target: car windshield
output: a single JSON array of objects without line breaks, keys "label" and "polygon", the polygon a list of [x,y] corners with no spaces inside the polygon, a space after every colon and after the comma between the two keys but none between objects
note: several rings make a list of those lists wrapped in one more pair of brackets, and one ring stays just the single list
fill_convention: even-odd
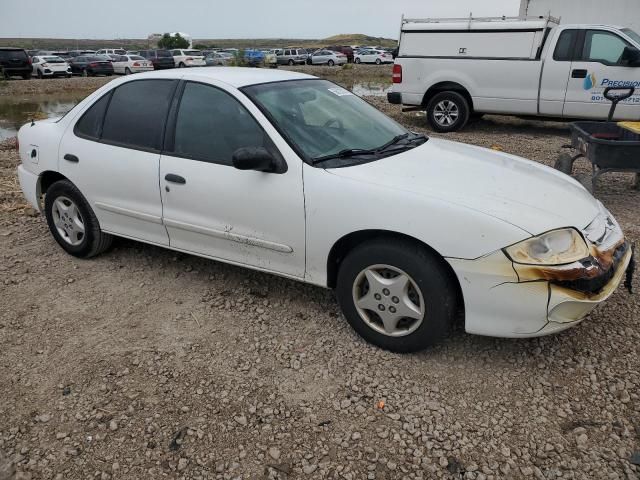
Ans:
[{"label": "car windshield", "polygon": [[331,82],[317,79],[278,82],[249,86],[242,89],[261,109],[267,113],[273,123],[309,162],[313,164],[322,162],[324,167],[345,166],[381,158],[418,145],[426,141],[426,136],[413,134],[362,99],[349,91]]},{"label": "car windshield", "polygon": [[640,44],[640,34],[629,28],[625,28],[621,29],[621,31],[631,38],[637,43]]},{"label": "car windshield", "polygon": [[187,50],[183,51],[184,55],[197,56],[201,56],[202,54],[202,52],[198,50]]}]

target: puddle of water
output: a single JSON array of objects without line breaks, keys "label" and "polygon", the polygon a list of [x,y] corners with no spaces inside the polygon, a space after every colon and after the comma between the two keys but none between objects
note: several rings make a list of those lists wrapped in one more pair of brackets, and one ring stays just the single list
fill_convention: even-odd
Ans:
[{"label": "puddle of water", "polygon": [[20,127],[33,119],[42,119],[62,116],[85,97],[83,95],[71,94],[64,94],[62,95],[38,95],[30,97],[27,99],[18,99],[11,97],[0,97],[0,141],[15,136]]},{"label": "puddle of water", "polygon": [[355,94],[359,96],[385,96],[390,89],[392,85],[381,83],[370,82],[366,83],[355,83],[351,86],[350,90]]}]

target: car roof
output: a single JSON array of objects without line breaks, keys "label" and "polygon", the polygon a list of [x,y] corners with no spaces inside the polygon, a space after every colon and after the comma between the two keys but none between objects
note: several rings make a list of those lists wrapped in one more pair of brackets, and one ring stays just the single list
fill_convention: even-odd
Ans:
[{"label": "car roof", "polygon": [[244,67],[198,67],[197,69],[193,69],[186,71],[182,69],[168,70],[160,70],[136,75],[136,78],[148,77],[169,78],[174,78],[178,79],[187,74],[189,78],[202,77],[223,82],[237,88],[264,83],[285,81],[290,80],[317,79],[317,77],[310,75],[291,71],[270,69],[259,69]]}]

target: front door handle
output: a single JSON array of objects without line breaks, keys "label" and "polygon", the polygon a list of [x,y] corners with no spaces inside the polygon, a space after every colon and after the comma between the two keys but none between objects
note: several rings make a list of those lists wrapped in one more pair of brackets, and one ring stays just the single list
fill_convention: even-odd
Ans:
[{"label": "front door handle", "polygon": [[77,163],[79,162],[79,158],[76,156],[72,154],[65,154],[63,158],[68,161],[73,163]]},{"label": "front door handle", "polygon": [[169,174],[165,175],[165,180],[172,183],[181,184],[186,184],[186,180],[184,177],[174,174]]},{"label": "front door handle", "polygon": [[585,69],[574,69],[572,72],[571,77],[574,78],[586,78],[588,71]]}]

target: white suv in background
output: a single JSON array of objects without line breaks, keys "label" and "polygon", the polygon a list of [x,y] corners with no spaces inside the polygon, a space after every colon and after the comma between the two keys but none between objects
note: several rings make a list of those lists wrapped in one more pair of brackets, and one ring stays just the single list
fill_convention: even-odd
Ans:
[{"label": "white suv in background", "polygon": [[175,67],[183,68],[188,67],[206,66],[204,56],[200,50],[178,49],[176,50],[172,50],[172,56],[174,57],[174,61]]}]

